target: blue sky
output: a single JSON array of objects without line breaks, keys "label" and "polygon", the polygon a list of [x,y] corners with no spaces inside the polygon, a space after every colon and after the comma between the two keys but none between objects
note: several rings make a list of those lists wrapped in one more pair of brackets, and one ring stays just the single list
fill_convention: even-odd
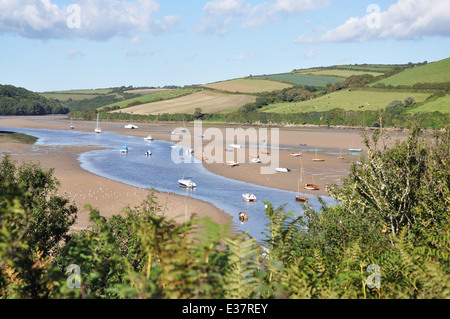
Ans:
[{"label": "blue sky", "polygon": [[0,0],[0,84],[11,84],[39,92],[59,90],[107,88],[118,86],[154,86],[203,84],[251,75],[281,73],[303,68],[344,64],[430,62],[450,57],[450,0],[353,0],[267,0],[263,1],[243,0],[182,1],[178,0]]}]

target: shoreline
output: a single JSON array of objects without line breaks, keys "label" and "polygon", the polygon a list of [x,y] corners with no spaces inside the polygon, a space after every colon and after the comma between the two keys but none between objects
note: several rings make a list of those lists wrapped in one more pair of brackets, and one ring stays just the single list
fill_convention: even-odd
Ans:
[{"label": "shoreline", "polygon": [[[300,194],[307,195],[330,196],[326,191],[326,184],[340,184],[349,172],[351,163],[359,159],[359,156],[365,154],[360,130],[347,130],[327,128],[300,128],[284,127],[279,129],[279,167],[287,167],[291,169],[291,173],[279,173],[274,171],[269,174],[261,174],[260,168],[267,164],[253,164],[249,159],[256,150],[246,147],[221,154],[213,154],[208,160],[203,162],[203,166],[212,173],[230,178],[263,186],[298,192],[300,179],[309,183],[313,182],[319,186],[320,190],[312,191],[300,188]],[[88,223],[84,208],[87,199],[97,199],[93,207],[99,209],[102,215],[109,216],[120,213],[122,209],[128,205],[139,206],[151,191],[141,189],[96,175],[81,168],[78,157],[81,153],[97,148],[88,146],[61,146],[55,147],[39,146],[48,154],[36,154],[29,156],[40,161],[47,168],[55,167],[55,177],[60,180],[63,188],[76,202],[80,215],[77,227],[87,227]],[[195,134],[191,134],[191,139],[181,142],[171,140],[175,137],[169,133],[180,127],[179,123],[137,123],[139,129],[129,129],[123,128],[129,121],[105,121],[98,123],[103,130],[143,138],[150,134],[156,140],[194,145]],[[63,115],[53,115],[49,116],[21,116],[0,118],[0,126],[37,129],[69,130],[71,121]],[[188,215],[195,214],[199,217],[209,216],[218,223],[228,223],[233,217],[210,203],[189,197]],[[168,215],[175,217],[175,211],[184,212],[186,208],[184,196],[175,194],[154,193],[158,203],[165,208]],[[76,131],[93,132],[96,121],[72,121]],[[217,127],[223,134],[222,145],[226,145],[226,128],[236,128],[240,126],[222,124],[217,126],[207,123],[201,127],[206,131],[211,127]],[[347,155],[347,160],[337,160],[337,156],[350,146],[362,148],[363,152],[353,155]],[[230,167],[225,164],[231,157],[235,160],[245,158],[244,162],[235,167]],[[202,147],[214,144],[214,140],[201,139]],[[235,143],[246,145],[245,135],[242,140],[236,137]],[[22,157],[34,148],[31,146],[22,150]],[[291,152],[302,152],[302,157],[292,157]],[[322,158],[324,162],[312,162],[315,156]],[[187,124],[187,129],[195,133],[192,124]],[[401,132],[389,132],[394,136],[402,136]],[[307,143],[308,147],[301,147],[298,143]],[[194,153],[196,157],[201,159],[202,154]],[[301,174],[301,164],[305,174]],[[19,154],[11,159],[20,158]],[[253,127],[245,125],[244,129]],[[132,199],[133,203],[126,202]],[[2,150],[5,146],[0,144]]]}]

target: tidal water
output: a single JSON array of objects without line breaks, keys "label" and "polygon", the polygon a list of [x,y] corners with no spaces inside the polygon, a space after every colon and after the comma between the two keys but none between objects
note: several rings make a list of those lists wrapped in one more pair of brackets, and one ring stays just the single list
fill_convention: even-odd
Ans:
[{"label": "tidal water", "polygon": [[[137,187],[147,189],[154,188],[162,192],[169,192],[187,196],[187,206],[190,198],[197,198],[211,203],[218,208],[231,215],[237,228],[248,233],[257,240],[261,240],[268,220],[265,214],[265,201],[270,202],[275,208],[281,205],[286,205],[286,210],[294,212],[295,216],[302,214],[302,205],[295,201],[296,192],[281,190],[257,185],[235,180],[212,173],[205,169],[202,164],[195,161],[181,149],[175,151],[171,147],[172,143],[164,141],[146,141],[141,138],[117,134],[113,132],[104,131],[100,134],[70,130],[65,131],[0,127],[1,131],[13,131],[34,136],[39,138],[35,145],[53,146],[74,145],[84,145],[99,146],[106,149],[87,152],[80,155],[79,160],[82,168],[92,173]],[[198,186],[194,189],[181,188],[178,184],[178,179],[189,176]],[[320,211],[321,207],[317,196],[307,194],[309,199],[308,206]],[[256,202],[247,203],[242,200],[242,193],[253,193],[258,198]],[[241,224],[237,216],[241,210],[249,214],[248,222]],[[329,205],[333,205],[334,201],[331,197],[322,196],[323,200]],[[174,151],[178,159],[183,155],[184,161],[172,161]],[[128,153],[122,154],[119,149],[123,146],[128,146]],[[148,149],[152,151],[152,156],[144,156]],[[129,203],[135,205],[141,203]]]}]

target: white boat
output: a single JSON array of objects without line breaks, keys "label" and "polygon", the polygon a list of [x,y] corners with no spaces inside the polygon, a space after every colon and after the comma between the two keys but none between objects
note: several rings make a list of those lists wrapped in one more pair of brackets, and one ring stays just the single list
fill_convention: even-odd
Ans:
[{"label": "white boat", "polygon": [[262,162],[261,159],[257,158],[254,158],[250,161],[253,163],[261,163]]},{"label": "white boat", "polygon": [[233,166],[231,167],[235,166],[238,166],[239,165],[238,162],[234,161],[229,161],[231,162],[227,162],[228,167],[229,166]]},{"label": "white boat", "polygon": [[302,155],[302,153],[300,152],[296,153],[291,153],[290,156],[295,157],[303,156]]},{"label": "white boat", "polygon": [[244,201],[251,202],[255,202],[257,199],[255,195],[250,193],[244,193],[246,194],[242,194],[242,197]]},{"label": "white boat", "polygon": [[275,167],[276,171],[280,172],[287,173],[291,171],[289,168],[282,168],[278,167],[280,168],[276,168]]},{"label": "white boat", "polygon": [[153,137],[150,135],[148,135],[148,136],[144,138],[144,140],[151,141],[153,140]]},{"label": "white boat", "polygon": [[131,124],[127,124],[129,125],[125,125],[124,127],[130,129],[137,129],[138,127],[138,126]]},{"label": "white boat", "polygon": [[194,153],[194,149],[190,148],[188,149],[186,149],[185,153],[187,154],[185,155],[189,155]]},{"label": "white boat", "polygon": [[101,133],[102,130],[100,128],[98,123],[99,119],[99,113],[97,113],[97,122],[96,127],[94,131],[96,132],[94,133]]},{"label": "white boat", "polygon": [[237,144],[230,144],[230,147],[235,148],[241,148],[241,145]]},{"label": "white boat", "polygon": [[145,154],[145,156],[151,156],[152,154],[152,153],[149,149]]},{"label": "white boat", "polygon": [[178,181],[178,182],[181,187],[190,188],[194,188],[196,187],[196,183],[194,183],[191,179],[185,178],[184,178],[179,180]]}]

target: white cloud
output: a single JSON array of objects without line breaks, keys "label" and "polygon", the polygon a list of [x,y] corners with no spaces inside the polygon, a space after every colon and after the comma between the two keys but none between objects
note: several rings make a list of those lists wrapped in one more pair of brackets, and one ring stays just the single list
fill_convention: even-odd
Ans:
[{"label": "white cloud", "polygon": [[227,34],[234,22],[242,28],[252,28],[261,26],[271,22],[276,21],[286,15],[297,14],[326,7],[336,0],[283,0],[267,1],[253,5],[242,0],[215,0],[207,2],[203,9],[204,16],[197,26],[197,31],[202,32],[211,32],[222,35]]},{"label": "white cloud", "polygon": [[322,50],[320,49],[322,48],[313,46],[314,47],[309,47],[308,49],[303,52],[303,57],[307,59],[311,59],[311,58],[315,57],[318,52]]},{"label": "white cloud", "polygon": [[450,2],[447,0],[436,0],[432,1],[420,0],[401,0],[390,6],[386,11],[372,12],[369,9],[367,14],[361,17],[353,17],[349,19],[343,24],[318,36],[301,35],[296,41],[300,43],[327,42],[365,41],[371,39],[390,39],[405,40],[403,39],[415,40],[425,36],[450,36]]},{"label": "white cloud", "polygon": [[69,51],[67,55],[67,58],[70,60],[74,60],[80,58],[84,56],[84,52],[83,54],[79,49],[74,49],[70,51]]},{"label": "white cloud", "polygon": [[236,58],[237,61],[243,61],[250,60],[255,54],[255,52],[253,51],[247,55],[241,55]]},{"label": "white cloud", "polygon": [[144,32],[160,33],[166,31],[177,23],[180,17],[173,15],[164,17],[160,20],[154,18],[160,7],[159,3],[155,0],[139,0],[128,2],[113,0],[78,0],[72,6],[79,10],[68,10],[69,6],[60,6],[51,2],[57,0],[20,0],[1,0],[0,5],[0,33],[13,33],[24,37],[41,39],[82,37],[98,40],[105,40],[117,36],[133,36],[137,33]]}]

